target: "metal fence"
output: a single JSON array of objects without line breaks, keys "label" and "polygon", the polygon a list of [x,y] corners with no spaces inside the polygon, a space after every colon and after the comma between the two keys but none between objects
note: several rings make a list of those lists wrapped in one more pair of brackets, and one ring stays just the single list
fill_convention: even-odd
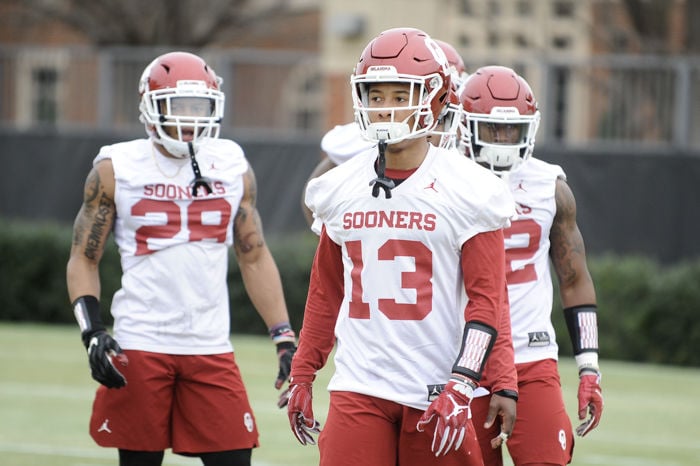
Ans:
[{"label": "metal fence", "polygon": [[[552,144],[610,152],[618,149],[627,152],[632,148],[641,151],[700,152],[700,57],[621,56],[597,56],[585,61],[561,58],[552,58],[502,63],[515,69],[529,81],[538,100],[543,117],[537,141]],[[472,64],[467,67],[473,71],[483,64]]]},{"label": "metal fence", "polygon": [[[140,129],[137,86],[142,71],[153,58],[170,50],[149,48],[58,48],[0,47],[0,127],[20,130],[46,128],[62,131],[94,130],[113,132],[132,132]],[[317,54],[242,49],[197,51],[224,80],[223,89],[226,95],[226,128],[249,134],[259,134],[266,138],[291,137],[310,133],[317,135],[321,126],[320,84]]]},{"label": "metal fence", "polygon": [[[542,122],[537,138],[540,143],[609,151],[616,148],[676,152],[700,153],[700,57],[599,56],[585,61],[545,58],[503,64],[515,68],[530,82],[541,106]],[[139,131],[137,83],[143,69],[152,58],[167,50],[148,48],[54,48],[0,47],[0,128],[21,130],[45,127],[58,131],[89,130],[128,132]],[[324,102],[320,58],[317,54],[243,49],[198,51],[224,79],[224,90],[227,97],[225,133],[271,140],[319,136],[323,132],[325,107],[331,102]],[[467,62],[468,70],[475,70],[480,64]]]}]

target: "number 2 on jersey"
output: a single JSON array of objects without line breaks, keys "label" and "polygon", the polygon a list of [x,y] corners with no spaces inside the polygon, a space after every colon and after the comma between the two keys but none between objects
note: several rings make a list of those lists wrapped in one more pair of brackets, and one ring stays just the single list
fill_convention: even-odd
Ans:
[{"label": "number 2 on jersey", "polygon": [[[224,242],[226,239],[228,223],[231,215],[231,206],[224,198],[213,198],[190,203],[183,214],[179,205],[173,201],[143,199],[134,204],[131,211],[132,216],[147,216],[147,214],[164,214],[167,221],[163,224],[141,226],[136,231],[136,255],[148,254],[154,252],[148,245],[148,239],[166,239],[175,237],[183,228],[181,217],[186,216],[186,227],[189,234],[188,241],[192,242],[207,239],[212,239],[218,242]],[[219,222],[215,224],[205,224],[202,217],[205,212],[219,213]]]},{"label": "number 2 on jersey", "polygon": [[535,255],[539,247],[542,231],[541,227],[537,222],[532,219],[517,220],[512,222],[510,227],[504,230],[504,239],[509,239],[515,236],[527,235],[528,241],[527,246],[506,248],[506,280],[509,285],[537,281],[537,273],[534,264],[530,263],[519,269],[514,270],[513,265],[513,261],[522,261],[530,259]]}]

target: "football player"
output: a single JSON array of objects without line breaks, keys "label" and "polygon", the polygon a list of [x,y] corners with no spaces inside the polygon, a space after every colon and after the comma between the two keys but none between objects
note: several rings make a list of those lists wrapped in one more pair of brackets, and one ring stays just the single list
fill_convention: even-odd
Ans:
[{"label": "football player", "polygon": [[[565,409],[557,364],[558,348],[551,317],[553,286],[550,273],[550,260],[558,280],[561,300],[579,373],[578,416],[582,422],[576,429],[577,435],[584,436],[599,424],[603,410],[598,359],[598,337],[596,295],[586,262],[584,242],[576,220],[576,201],[561,167],[532,157],[540,115],[535,98],[528,83],[511,69],[500,66],[487,66],[477,70],[465,82],[460,98],[464,112],[461,145],[466,154],[501,177],[508,185],[517,204],[518,218],[505,230],[506,268],[518,386],[517,422],[506,444],[514,465],[566,465],[571,461],[574,444],[573,429]],[[502,466],[501,444],[492,449],[490,440],[499,434],[498,421],[485,430],[483,426],[490,404],[499,403],[500,394],[479,398],[471,404],[486,466]]]}]

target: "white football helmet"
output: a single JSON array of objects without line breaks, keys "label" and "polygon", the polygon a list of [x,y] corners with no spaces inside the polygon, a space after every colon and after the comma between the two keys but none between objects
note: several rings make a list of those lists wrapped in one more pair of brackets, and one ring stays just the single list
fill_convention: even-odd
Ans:
[{"label": "white football helmet", "polygon": [[[141,121],[145,124],[147,134],[157,143],[162,145],[171,155],[184,159],[190,155],[188,145],[191,141],[195,153],[200,142],[206,138],[218,138],[220,131],[220,127],[224,112],[224,94],[220,89],[222,81],[201,57],[187,52],[173,52],[157,57],[145,68],[139,83]],[[167,133],[167,128],[175,128],[175,138]]]},{"label": "white football helmet", "polygon": [[460,95],[463,111],[460,141],[463,150],[477,162],[489,168],[498,175],[514,170],[530,157],[534,149],[535,137],[539,125],[540,115],[536,101],[528,83],[512,69],[501,66],[487,66],[479,69],[466,80]]}]

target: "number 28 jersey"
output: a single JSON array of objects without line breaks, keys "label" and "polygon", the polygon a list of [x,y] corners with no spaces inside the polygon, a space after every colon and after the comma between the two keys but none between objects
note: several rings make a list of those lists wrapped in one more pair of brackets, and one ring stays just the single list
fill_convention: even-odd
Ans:
[{"label": "number 28 jersey", "polygon": [[197,197],[192,195],[191,183],[194,178],[189,159],[172,159],[161,155],[147,138],[102,147],[94,162],[110,158],[114,168],[116,217],[114,227],[114,236],[121,256],[122,276],[121,288],[114,295],[111,310],[114,320],[114,336],[123,348],[172,354],[217,354],[231,351],[228,290],[227,285],[228,251],[232,241],[232,222],[243,194],[243,175],[249,167],[242,150],[233,140],[211,139],[202,144],[196,156],[203,175],[209,178],[213,192],[208,195],[202,190]]},{"label": "number 28 jersey", "polygon": [[516,203],[518,218],[504,232],[504,240],[506,251],[506,273],[511,313],[512,334],[516,364],[546,359],[558,359],[558,349],[554,328],[551,322],[551,314],[553,299],[553,287],[549,259],[550,243],[549,236],[556,212],[555,191],[557,178],[566,179],[565,174],[560,166],[551,164],[531,157],[515,171],[510,173],[507,181]]}]

